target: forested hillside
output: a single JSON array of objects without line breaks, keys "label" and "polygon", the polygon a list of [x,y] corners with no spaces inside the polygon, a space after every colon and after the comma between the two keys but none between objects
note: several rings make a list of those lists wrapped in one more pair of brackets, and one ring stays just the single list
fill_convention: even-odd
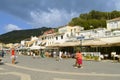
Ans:
[{"label": "forested hillside", "polygon": [[115,18],[120,17],[120,11],[105,12],[103,12],[92,10],[92,11],[88,13],[80,14],[80,16],[78,17],[73,18],[69,23],[68,25],[73,26],[79,25],[80,26],[84,27],[85,30],[91,29],[91,28],[106,27],[106,20],[112,19]]},{"label": "forested hillside", "polygon": [[34,29],[22,30],[17,30],[9,32],[5,34],[0,35],[0,42],[7,43],[16,43],[21,41],[22,40],[27,39],[25,38],[30,38],[32,36],[39,36],[43,34],[43,32],[48,30],[52,28],[41,27],[43,28]]}]

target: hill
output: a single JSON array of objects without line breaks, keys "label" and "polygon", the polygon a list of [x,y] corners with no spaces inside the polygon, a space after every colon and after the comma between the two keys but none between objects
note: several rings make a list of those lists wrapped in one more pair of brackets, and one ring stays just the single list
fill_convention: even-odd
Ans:
[{"label": "hill", "polygon": [[15,30],[4,34],[0,35],[0,42],[5,43],[17,43],[21,41],[22,40],[27,39],[25,38],[30,38],[32,36],[40,36],[41,35],[46,31],[50,29],[53,29],[51,28],[42,27],[42,28],[33,29],[21,30]]},{"label": "hill", "polygon": [[84,27],[85,30],[88,30],[92,28],[100,28],[98,27],[105,28],[106,26],[106,20],[112,19],[115,18],[120,17],[120,11],[105,12],[102,12],[93,10],[88,13],[80,14],[80,16],[78,17],[73,18],[69,23],[68,25],[73,26],[80,26]]}]

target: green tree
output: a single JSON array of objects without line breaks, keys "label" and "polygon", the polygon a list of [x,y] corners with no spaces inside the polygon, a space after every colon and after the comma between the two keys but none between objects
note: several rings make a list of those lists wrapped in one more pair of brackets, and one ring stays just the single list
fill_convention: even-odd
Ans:
[{"label": "green tree", "polygon": [[106,27],[106,20],[112,19],[115,18],[120,17],[120,11],[105,12],[102,12],[93,10],[88,13],[80,14],[80,16],[78,17],[73,18],[69,23],[70,26],[76,26],[76,25],[84,27],[85,30],[92,29],[90,27],[92,24],[93,28],[103,27],[102,28]]}]

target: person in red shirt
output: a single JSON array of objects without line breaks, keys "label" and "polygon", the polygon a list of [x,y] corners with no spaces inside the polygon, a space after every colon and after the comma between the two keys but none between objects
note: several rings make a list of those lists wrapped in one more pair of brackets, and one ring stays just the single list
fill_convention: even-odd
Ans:
[{"label": "person in red shirt", "polygon": [[12,64],[15,64],[15,50],[16,49],[12,48],[11,52]]},{"label": "person in red shirt", "polygon": [[76,65],[75,69],[76,68],[78,67],[79,68],[83,67],[82,66],[82,55],[80,51],[76,51],[78,52],[75,54],[76,62],[75,66]]}]

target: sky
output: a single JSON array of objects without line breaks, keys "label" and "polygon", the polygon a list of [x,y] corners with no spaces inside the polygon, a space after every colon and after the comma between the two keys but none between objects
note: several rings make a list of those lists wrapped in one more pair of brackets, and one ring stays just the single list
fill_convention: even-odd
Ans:
[{"label": "sky", "polygon": [[4,34],[11,31],[15,30],[19,30],[30,29],[44,27],[56,27],[63,26],[67,24],[71,21],[72,18],[77,17],[82,13],[87,13],[91,11],[92,10],[103,11],[107,11],[120,10],[120,0],[0,0],[0,34]]}]

